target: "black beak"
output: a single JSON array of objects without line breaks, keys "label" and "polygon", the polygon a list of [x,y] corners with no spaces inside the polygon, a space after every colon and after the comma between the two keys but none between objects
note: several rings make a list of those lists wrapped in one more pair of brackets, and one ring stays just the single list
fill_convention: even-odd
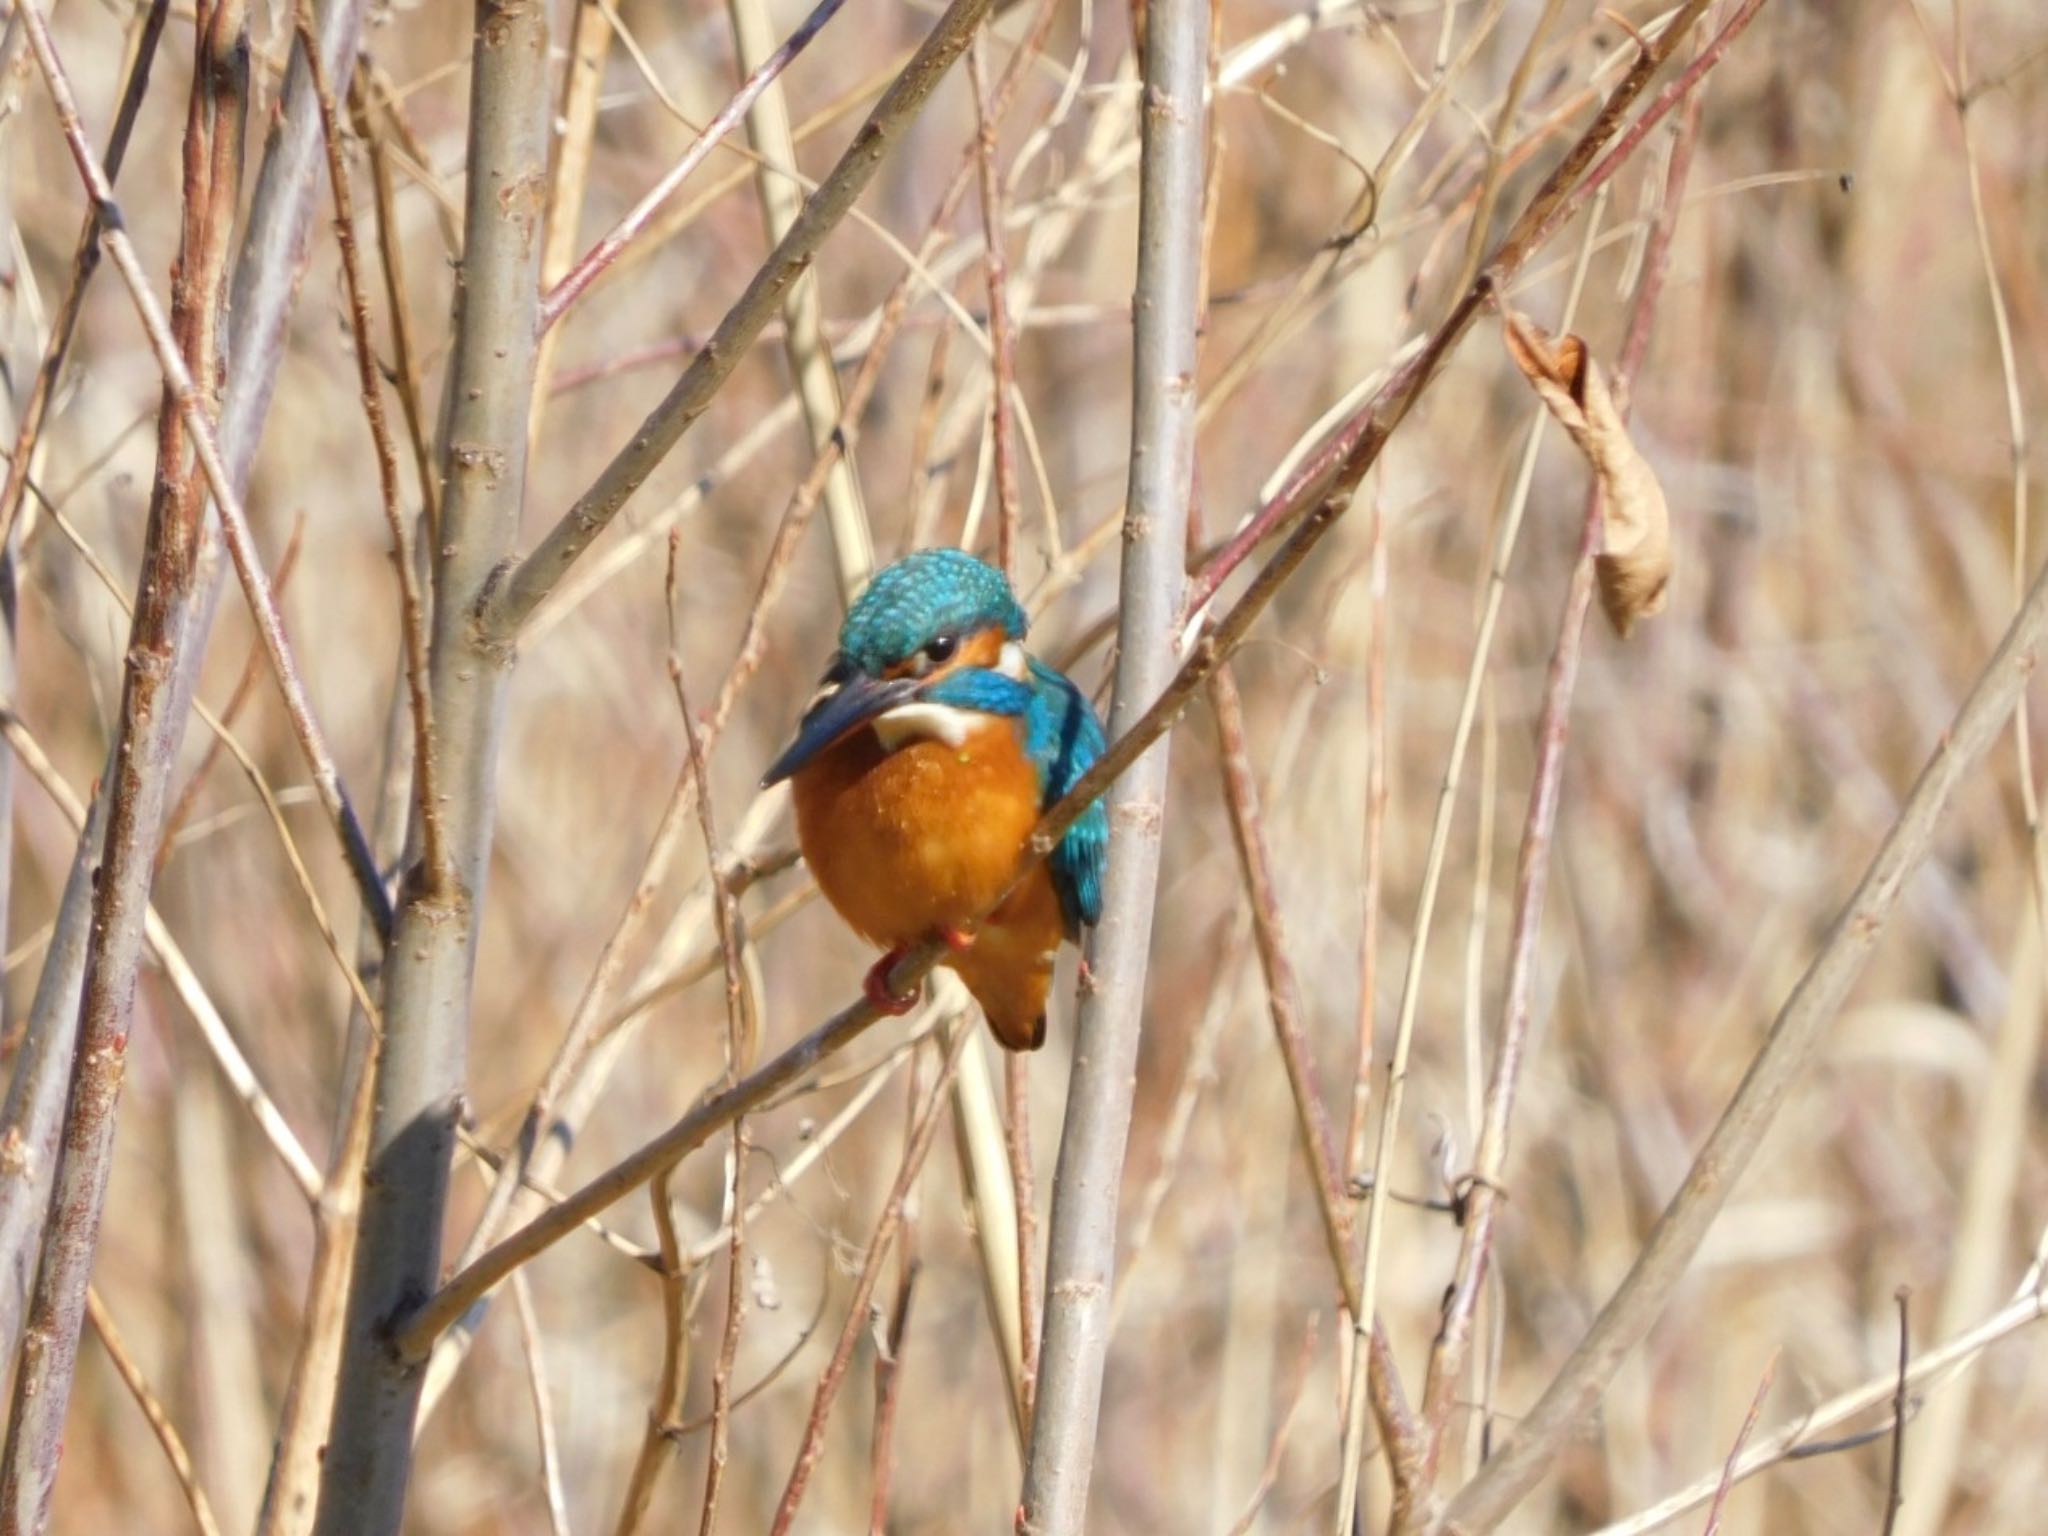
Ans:
[{"label": "black beak", "polygon": [[804,716],[794,741],[766,772],[761,783],[764,789],[790,777],[816,756],[856,728],[913,697],[919,686],[918,680],[910,678],[879,680],[855,673],[818,699]]}]

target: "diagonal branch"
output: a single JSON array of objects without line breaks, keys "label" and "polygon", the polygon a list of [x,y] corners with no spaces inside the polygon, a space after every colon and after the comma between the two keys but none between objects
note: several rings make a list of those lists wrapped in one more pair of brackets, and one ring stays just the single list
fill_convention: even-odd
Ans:
[{"label": "diagonal branch", "polygon": [[782,310],[786,294],[809,267],[828,236],[847,213],[980,24],[992,0],[955,0],[882,99],[708,342],[632,437],[537,547],[496,582],[478,622],[496,644],[513,644],[524,622],[704,412],[765,325]]}]

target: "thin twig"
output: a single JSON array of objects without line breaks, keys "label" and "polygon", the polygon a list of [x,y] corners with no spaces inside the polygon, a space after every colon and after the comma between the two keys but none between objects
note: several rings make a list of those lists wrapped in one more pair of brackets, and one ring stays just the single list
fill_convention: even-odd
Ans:
[{"label": "thin twig", "polygon": [[511,1286],[522,1346],[526,1359],[551,1536],[570,1536],[566,1497],[562,1479],[561,1460],[544,1360],[544,1347],[527,1277],[514,1275]]},{"label": "thin twig", "polygon": [[871,1299],[890,1245],[903,1216],[904,1205],[928,1155],[939,1122],[947,1117],[944,1106],[946,1090],[961,1053],[974,1036],[964,1020],[956,1018],[945,1060],[908,1145],[866,1251],[838,1340],[817,1386],[795,1462],[770,1526],[771,1536],[787,1536],[822,1449],[826,1423],[860,1337],[868,1325]]},{"label": "thin twig", "polygon": [[1703,1536],[1718,1536],[1723,1509],[1735,1479],[1737,1467],[1745,1445],[1754,1431],[1764,1401],[1774,1381],[1780,1354],[1774,1351],[1763,1372],[1744,1419],[1731,1445],[1710,1509]]},{"label": "thin twig", "polygon": [[981,39],[977,38],[968,50],[969,75],[976,114],[975,144],[984,240],[984,271],[992,352],[991,431],[998,512],[996,549],[998,566],[1015,582],[1019,517],[1019,492],[1012,405],[1015,388],[1015,347],[1007,296],[1007,267],[1004,253],[1002,184],[996,168],[997,125],[990,112],[988,83]]},{"label": "thin twig", "polygon": [[1909,1287],[1901,1285],[1895,1294],[1898,1317],[1898,1354],[1897,1383],[1892,1403],[1893,1413],[1885,1519],[1881,1530],[1882,1536],[1892,1536],[1903,1500],[1904,1453],[1907,1416],[1907,1400],[1910,1359]]},{"label": "thin twig", "polygon": [[[802,202],[795,144],[785,97],[771,67],[804,45],[830,14],[824,7],[779,48],[773,48],[770,16],[762,0],[727,0],[739,66],[769,76],[746,109],[747,130],[756,156],[756,187],[769,241],[779,244],[799,216]],[[823,333],[821,298],[816,274],[806,274],[791,285],[783,300],[783,347],[807,424],[814,454],[827,451],[843,411],[838,380]],[[874,562],[872,537],[850,451],[840,443],[823,491],[842,591],[850,600],[872,573]]]},{"label": "thin twig", "polygon": [[190,1454],[169,1415],[133,1357],[96,1289],[87,1289],[87,1318],[121,1379],[135,1401],[160,1446],[201,1536],[222,1536],[210,1503],[198,1480]]},{"label": "thin twig", "polygon": [[401,507],[396,454],[386,420],[355,233],[355,220],[338,107],[319,58],[311,0],[296,0],[293,19],[309,69],[321,116],[335,215],[335,228],[346,292],[359,389],[375,452],[382,506],[393,544],[393,558],[399,589],[405,672],[414,730],[413,778],[422,864],[429,890],[447,892],[453,879],[443,833],[432,704],[429,693],[427,621],[411,527]]},{"label": "thin twig", "polygon": [[[1473,1317],[1485,1279],[1504,1178],[1508,1138],[1517,1085],[1531,1025],[1536,958],[1549,865],[1561,795],[1564,756],[1586,622],[1595,590],[1594,560],[1600,547],[1604,511],[1597,481],[1587,490],[1579,544],[1546,683],[1537,730],[1537,754],[1519,859],[1500,1030],[1471,1179],[1459,1253],[1427,1379],[1423,1412],[1430,1429],[1430,1468],[1439,1456],[1470,1342]],[[1668,164],[1659,212],[1650,232],[1637,288],[1614,376],[1615,402],[1625,421],[1634,379],[1647,353],[1698,130],[1702,95],[1688,98]]]},{"label": "thin twig", "polygon": [[[749,1017],[743,990],[740,926],[736,903],[724,879],[724,860],[711,801],[707,762],[701,737],[686,691],[676,627],[678,536],[671,535],[667,590],[670,637],[669,671],[697,785],[696,802],[724,974],[727,1026],[724,1085],[730,1087],[751,1069],[763,1021]],[[746,1311],[745,1241],[747,1137],[744,1119],[734,1118],[728,1189],[729,1260],[726,1318],[712,1376],[711,1441],[699,1536],[713,1533],[729,1445],[732,1371]]]}]

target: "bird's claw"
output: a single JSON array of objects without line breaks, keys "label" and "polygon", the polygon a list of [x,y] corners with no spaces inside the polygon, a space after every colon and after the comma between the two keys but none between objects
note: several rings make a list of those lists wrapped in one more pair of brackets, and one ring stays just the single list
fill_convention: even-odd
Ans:
[{"label": "bird's claw", "polygon": [[896,992],[891,984],[891,973],[908,951],[900,948],[886,953],[867,973],[862,984],[863,993],[868,1002],[883,1014],[901,1017],[917,1005],[922,988],[913,988],[908,994]]},{"label": "bird's claw", "polygon": [[978,936],[976,930],[971,927],[941,926],[937,931],[937,937],[954,953],[962,953],[972,948]]}]

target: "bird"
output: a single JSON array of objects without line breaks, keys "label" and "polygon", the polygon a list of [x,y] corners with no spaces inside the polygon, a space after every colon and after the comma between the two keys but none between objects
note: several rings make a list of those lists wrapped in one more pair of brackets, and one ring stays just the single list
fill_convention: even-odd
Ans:
[{"label": "bird", "polygon": [[1036,1051],[1045,1040],[1047,1003],[1058,949],[1100,919],[1108,839],[1107,811],[1093,802],[1014,891],[1009,890],[1035,824],[1104,752],[1105,733],[1087,697],[1066,675],[1024,650],[1028,619],[1003,572],[959,548],[933,548],[911,552],[877,572],[846,613],[836,651],[787,748],[766,772],[763,787],[790,780],[800,849],[827,901],[859,936],[885,953],[864,978],[864,995],[884,1013],[906,1013],[917,999],[893,991],[889,974],[908,949],[936,939],[1004,1048]]}]

